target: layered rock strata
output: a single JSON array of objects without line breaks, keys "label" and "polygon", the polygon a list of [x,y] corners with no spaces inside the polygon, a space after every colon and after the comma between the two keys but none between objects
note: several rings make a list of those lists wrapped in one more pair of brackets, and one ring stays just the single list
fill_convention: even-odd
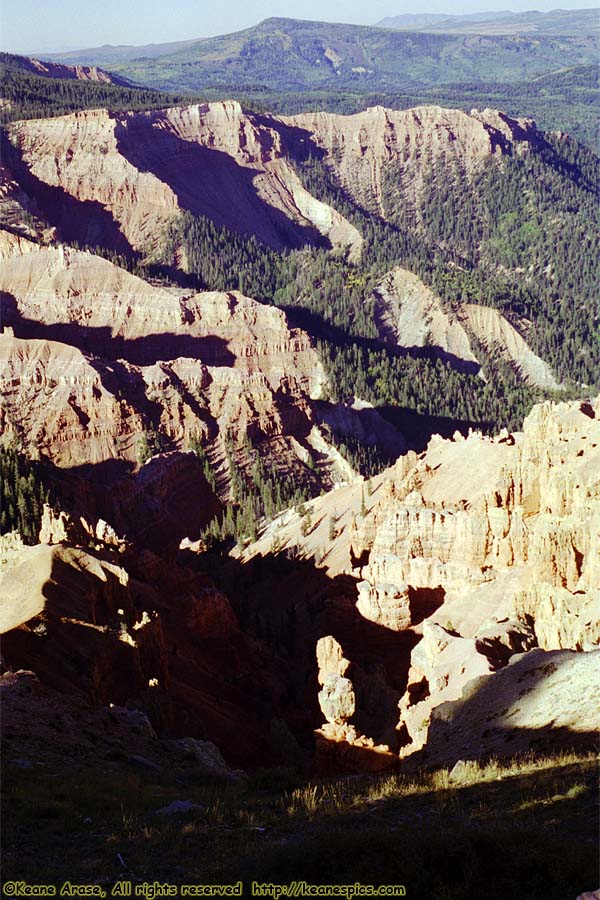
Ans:
[{"label": "layered rock strata", "polygon": [[322,112],[306,113],[283,120],[291,125],[304,129],[324,155],[324,162],[344,190],[362,207],[385,218],[394,213],[389,184],[401,185],[405,202],[418,206],[426,181],[430,177],[432,162],[441,161],[446,167],[456,163],[467,176],[472,176],[485,163],[508,153],[524,154],[543,139],[530,119],[515,119],[495,110],[473,111],[469,114],[460,110],[426,106],[405,110],[392,110],[378,106],[350,116]]},{"label": "layered rock strata", "polygon": [[44,77],[97,82],[105,84],[128,84],[125,80],[113,75],[101,68],[96,66],[72,65],[40,60],[34,57],[20,57],[21,65],[34,74]]},{"label": "layered rock strata", "polygon": [[[511,660],[535,651],[541,702],[545,691],[543,654],[560,650],[593,651],[600,643],[600,605],[597,591],[600,541],[600,398],[591,401],[537,405],[525,421],[523,432],[487,438],[475,433],[449,441],[433,437],[425,454],[409,453],[370,483],[341,488],[308,504],[304,516],[288,514],[275,523],[282,548],[320,560],[332,577],[345,573],[356,578],[356,607],[363,619],[385,633],[412,634],[415,642],[406,672],[406,686],[400,702],[398,733],[403,758],[429,749],[429,729],[442,702],[445,708],[490,682],[485,701],[493,704],[495,680]],[[552,721],[533,709],[527,740],[552,740]],[[581,663],[597,687],[599,680],[591,656]],[[590,732],[590,713],[583,728],[572,728],[575,743]],[[334,521],[336,534],[324,554],[322,548]],[[511,744],[499,739],[495,745],[498,753],[509,753]],[[570,675],[559,703],[567,704],[572,682]],[[244,551],[243,558],[248,560],[264,543]],[[456,749],[449,743],[446,758]],[[527,731],[524,718],[518,727]]]},{"label": "layered rock strata", "polygon": [[376,107],[351,116],[322,113],[308,113],[288,118],[248,113],[234,100],[136,113],[111,113],[106,110],[83,111],[55,118],[12,123],[9,132],[13,175],[31,199],[36,197],[65,238],[137,252],[151,259],[160,251],[165,231],[183,209],[207,217],[219,225],[250,235],[276,248],[301,246],[324,240],[335,247],[348,248],[355,258],[360,253],[361,235],[339,212],[310,194],[301,183],[290,160],[303,160],[311,153],[321,158],[336,183],[361,207],[376,215],[392,216],[396,191],[416,212],[433,163],[457,166],[468,178],[504,154],[525,154],[544,140],[531,120],[511,118],[495,110],[465,112],[431,106],[398,111]]},{"label": "layered rock strata", "polygon": [[68,238],[77,236],[84,241],[133,250],[150,257],[158,253],[166,228],[183,209],[209,218],[217,224],[253,236],[278,249],[326,241],[336,246],[349,246],[358,252],[361,239],[358,231],[335,210],[308,194],[285,157],[280,122],[245,112],[235,100],[137,113],[111,113],[106,110],[83,111],[56,118],[13,123],[8,130],[23,189],[53,200],[47,210]]},{"label": "layered rock strata", "polygon": [[[5,254],[0,273],[3,332],[0,336],[2,400],[0,423],[7,440],[16,436],[32,454],[40,453],[62,468],[120,460],[134,465],[140,456],[143,431],[161,434],[165,449],[186,449],[194,439],[206,446],[221,441],[229,430],[236,436],[271,442],[282,467],[305,469],[302,457],[312,455],[316,423],[310,400],[320,394],[326,376],[306,332],[290,327],[283,312],[260,304],[238,293],[199,293],[153,285],[92,254],[63,247],[45,248],[6,233],[2,242]],[[337,464],[323,457],[324,478]]]}]

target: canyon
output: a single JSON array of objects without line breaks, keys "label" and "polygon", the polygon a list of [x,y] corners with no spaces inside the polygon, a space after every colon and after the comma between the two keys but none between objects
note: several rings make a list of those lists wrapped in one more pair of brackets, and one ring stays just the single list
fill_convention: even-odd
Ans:
[{"label": "canyon", "polygon": [[56,521],[48,510],[40,545],[5,551],[2,583],[5,666],[32,669],[43,684],[104,706],[112,703],[141,710],[159,734],[213,741],[233,767],[251,768],[257,759],[308,761],[316,733],[316,763],[321,771],[378,771],[418,765],[451,765],[458,760],[561,747],[591,748],[598,730],[600,601],[597,589],[600,537],[600,400],[540,405],[531,412],[521,433],[433,440],[424,454],[407,453],[378,477],[337,488],[262,527],[259,541],[213,561],[188,540],[169,562],[163,549],[119,545],[115,530],[102,523]]},{"label": "canyon", "polygon": [[[150,736],[145,752],[161,768],[167,759],[152,741],[181,741],[236,770],[281,765],[323,773],[400,770],[558,746],[588,750],[598,729],[600,485],[600,400],[545,401],[533,407],[520,430],[486,435],[448,415],[442,439],[432,423],[421,443],[382,406],[371,405],[355,386],[345,402],[334,394],[332,358],[353,347],[367,354],[366,371],[376,370],[384,348],[393,362],[427,361],[431,369],[405,371],[464,376],[491,391],[501,362],[528,398],[586,393],[532,347],[536,328],[516,293],[500,309],[450,250],[432,233],[430,195],[438,172],[450,172],[467,194],[490,170],[504,176],[516,160],[559,168],[553,147],[531,120],[493,111],[374,107],[352,116],[318,112],[285,117],[247,111],[235,100],[135,112],[89,110],[6,125],[0,199],[4,228],[0,235],[0,429],[4,446],[38,463],[56,498],[39,505],[38,542],[28,546],[14,531],[0,538],[4,684],[9,696],[25,693],[88,710],[92,729],[104,727],[99,709],[132,710]],[[287,295],[275,280],[265,303],[236,290],[209,290],[192,268],[180,226],[187,214],[230,242],[241,235],[256,267],[269,270],[277,252],[295,274]],[[345,330],[299,298],[302,291],[332,304],[356,288],[369,323]],[[489,276],[529,290],[538,270],[491,265]],[[385,451],[396,462],[365,479],[356,447]],[[251,527],[225,534],[218,529],[233,511],[251,515]],[[398,261],[406,239],[427,250],[410,258],[416,271]]]},{"label": "canyon", "polygon": [[[230,496],[231,463],[226,442],[235,435],[235,464],[251,465],[250,449],[239,446],[241,437],[260,447],[262,460],[299,484],[328,486],[352,472],[324,434],[320,424],[326,404],[316,402],[327,379],[308,334],[290,326],[282,310],[260,304],[238,293],[196,292],[148,282],[91,253],[64,247],[44,247],[5,232],[0,243],[4,257],[0,275],[3,331],[0,335],[1,428],[7,442],[18,441],[34,459],[41,456],[54,467],[54,476],[66,484],[83,509],[91,503],[129,532],[139,533],[135,515],[125,517],[107,500],[107,484],[118,507],[119,496],[137,496],[140,480],[132,488],[130,476],[141,465],[147,440],[159,439],[167,458],[151,467],[155,493],[163,478],[163,502],[169,506],[168,489],[181,501],[186,477],[191,478],[189,497],[204,498],[213,515],[220,509],[191,448],[201,446],[216,477],[215,487],[223,501]],[[208,521],[203,505],[198,503],[195,524],[181,510],[181,522],[161,532],[168,544],[189,535],[196,539]],[[354,428],[361,414],[351,412],[347,427]],[[99,485],[92,500],[89,484]],[[144,530],[156,530],[156,521]]]},{"label": "canyon", "polygon": [[[0,183],[0,211],[10,234],[46,245],[74,243],[161,269],[175,284],[198,272],[189,259],[191,249],[185,234],[192,221],[208,223],[202,240],[209,243],[218,229],[224,229],[221,241],[231,234],[284,254],[328,248],[351,265],[361,266],[369,217],[389,224],[388,240],[399,232],[412,233],[415,247],[429,247],[427,253],[447,252],[446,241],[431,228],[431,197],[441,170],[451,172],[453,189],[476,204],[476,216],[483,224],[489,217],[480,182],[486,172],[497,169],[500,179],[509,160],[534,158],[552,162],[554,151],[531,119],[510,117],[496,110],[463,112],[434,106],[395,111],[378,106],[352,116],[320,113],[283,117],[248,111],[234,100],[148,111],[115,113],[105,109],[83,111],[52,118],[14,122],[6,127]],[[506,316],[501,309],[480,306],[456,287],[457,296],[441,298],[415,273],[396,265],[385,274],[373,296],[380,337],[406,351],[437,348],[439,357],[468,373],[499,359],[526,384],[552,390],[561,388],[562,378],[531,344],[541,311]],[[485,248],[501,238],[481,242],[481,260],[471,261],[487,279],[500,269]],[[297,293],[305,291],[302,273],[311,258],[298,262]],[[509,282],[521,280],[521,269],[514,266],[505,273]],[[257,244],[240,244],[240,253],[257,253]],[[262,274],[253,269],[245,278],[255,282]],[[273,271],[278,266],[271,258],[262,268]]]},{"label": "canyon", "polygon": [[[453,730],[440,727],[455,716],[488,716],[484,739],[472,731],[470,749],[497,755],[517,747],[507,723],[521,710],[517,700],[502,713],[495,708],[493,680],[501,670],[506,693],[531,663],[539,697],[525,712],[544,714],[529,724],[517,718],[526,740],[560,740],[548,724],[565,716],[563,737],[576,742],[579,729],[584,743],[599,728],[597,664],[600,635],[600,599],[595,585],[600,559],[598,399],[592,404],[545,404],[535,408],[525,422],[523,433],[487,439],[475,433],[449,441],[433,438],[425,454],[406,453],[393,468],[365,483],[342,487],[307,505],[304,516],[289,511],[269,526],[261,540],[241,553],[242,562],[266,553],[274,534],[282,551],[300,559],[315,559],[332,580],[353,577],[356,610],[388,643],[400,638],[415,646],[401,665],[401,641],[396,644],[395,670],[388,664],[388,688],[403,667],[404,687],[397,699],[400,711],[388,702],[388,722],[378,722],[378,732],[366,736],[377,741],[393,724],[400,756],[451,764],[462,753],[453,742]],[[353,708],[344,705],[349,687],[328,701],[328,723],[320,734],[341,744],[335,753],[365,755]],[[546,707],[543,671],[547,662],[552,672],[564,667],[565,694],[554,694]],[[359,669],[366,655],[364,644],[354,660],[339,624],[332,636],[345,656],[344,676],[354,661]],[[591,684],[580,709],[572,698],[580,676],[572,674],[580,664]],[[363,721],[384,708],[380,698],[362,711]],[[568,727],[572,710],[582,711],[581,726]],[[581,663],[574,657],[585,650]]]},{"label": "canyon", "polygon": [[469,178],[490,159],[498,163],[504,154],[526,154],[544,141],[531,120],[514,119],[493,110],[465,112],[429,106],[398,112],[377,107],[349,117],[325,113],[280,117],[245,112],[237,101],[223,101],[151,112],[112,114],[106,110],[84,111],[52,119],[17,122],[9,125],[5,163],[20,186],[63,237],[137,253],[150,260],[158,254],[168,226],[182,209],[209,218],[216,224],[256,238],[277,249],[327,242],[334,247],[348,247],[353,258],[360,256],[361,236],[356,227],[328,204],[311,195],[303,186],[292,163],[295,158],[318,157],[346,193],[361,207],[386,218],[391,215],[394,191],[399,191],[404,201],[417,208],[432,162],[458,163]]},{"label": "canyon", "polygon": [[594,123],[596,33],[583,33],[589,14],[546,15],[539,34],[442,34],[272,19],[233,35],[145,47],[109,46],[48,61],[0,53],[0,687],[5,828],[4,883],[96,885],[104,893],[160,893],[157,885],[291,884],[389,885],[423,898],[588,896],[596,885],[595,799],[600,715],[600,507],[599,174]]}]

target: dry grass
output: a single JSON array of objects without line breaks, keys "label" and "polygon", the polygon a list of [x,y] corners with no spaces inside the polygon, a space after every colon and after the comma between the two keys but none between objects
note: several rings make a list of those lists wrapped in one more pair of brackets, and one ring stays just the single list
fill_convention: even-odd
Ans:
[{"label": "dry grass", "polygon": [[[164,777],[133,772],[120,763],[90,771],[52,772],[41,766],[27,769],[7,768],[3,783],[4,842],[2,860],[5,879],[60,883],[66,879],[109,886],[120,876],[136,881],[166,880],[175,882],[255,880],[285,883],[303,877],[310,883],[404,883],[409,896],[423,900],[477,898],[485,881],[487,899],[563,900],[591,887],[596,876],[597,819],[595,809],[599,765],[593,756],[563,755],[468,765],[456,778],[446,769],[414,776],[396,775],[304,781],[287,770],[268,772],[236,787],[185,782],[176,771]],[[156,816],[156,810],[176,799],[190,799],[200,807],[180,817]]]}]

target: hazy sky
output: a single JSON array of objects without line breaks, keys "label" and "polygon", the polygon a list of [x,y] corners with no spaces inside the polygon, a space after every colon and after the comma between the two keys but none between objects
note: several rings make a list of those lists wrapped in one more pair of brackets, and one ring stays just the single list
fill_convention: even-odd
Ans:
[{"label": "hazy sky", "polygon": [[584,0],[462,0],[456,5],[446,0],[322,0],[304,0],[294,3],[289,0],[167,0],[0,0],[0,49],[16,52],[48,51],[98,46],[104,44],[134,44],[157,43],[226,33],[250,26],[267,17],[278,16],[363,24],[373,24],[385,16],[409,12],[437,12],[460,13],[499,9],[512,9],[516,10],[590,7],[597,4]]}]

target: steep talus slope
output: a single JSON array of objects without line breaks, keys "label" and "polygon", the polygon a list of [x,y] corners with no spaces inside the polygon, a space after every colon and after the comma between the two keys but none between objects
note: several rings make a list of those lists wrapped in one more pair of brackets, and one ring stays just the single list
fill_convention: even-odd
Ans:
[{"label": "steep talus slope", "polygon": [[143,113],[110,114],[107,110],[86,111],[51,119],[14,123],[9,129],[14,167],[26,192],[39,197],[48,215],[66,237],[140,252],[150,256],[159,252],[166,228],[182,209],[211,218],[215,223],[255,237],[278,249],[331,239],[334,244],[360,246],[360,235],[341,215],[308,195],[283,157],[280,134],[268,121],[244,112],[237,102],[224,102]]},{"label": "steep talus slope", "polygon": [[415,351],[426,351],[449,361],[459,369],[465,371],[478,371],[481,363],[473,346],[473,337],[492,357],[496,356],[513,367],[524,381],[542,388],[555,389],[559,387],[549,365],[537,356],[514,326],[496,309],[475,304],[463,303],[457,300],[450,304],[445,304],[415,275],[398,266],[388,274],[374,293],[376,322],[381,337],[396,346]]},{"label": "steep talus slope", "polygon": [[[290,512],[269,528],[261,541],[241,553],[244,560],[266,551],[274,533],[281,548],[302,558],[318,558],[332,577],[345,573],[356,577],[356,606],[362,617],[385,632],[412,633],[417,643],[413,650],[397,727],[402,757],[427,749],[428,728],[440,704],[459,699],[466,685],[484,676],[503,668],[514,655],[539,647],[546,653],[557,649],[592,650],[600,644],[600,596],[597,589],[600,553],[600,399],[590,402],[537,406],[525,421],[523,433],[489,439],[476,434],[450,441],[434,438],[423,455],[408,454],[366,486],[344,487],[308,504],[304,515]],[[338,729],[324,728],[325,760],[346,759],[356,718],[343,714]],[[533,703],[528,727],[520,710],[519,726],[526,740],[553,741],[551,708]],[[589,700],[579,726],[569,726],[567,713],[560,739],[568,743],[570,731],[590,732],[590,717],[599,726]],[[565,656],[565,691],[554,707],[566,710],[578,676]],[[486,745],[488,752],[510,752],[500,715],[491,739]],[[583,665],[596,693],[599,687],[597,666],[589,658]],[[535,678],[543,695],[544,659],[536,656]],[[445,762],[460,751],[449,736],[444,751]],[[342,639],[343,653],[360,665],[360,655],[353,656]],[[484,702],[493,703],[494,690],[491,682]],[[436,744],[436,761],[442,758],[441,746]],[[340,751],[330,745],[342,741]],[[330,545],[324,557],[321,548]]]},{"label": "steep talus slope", "polygon": [[495,110],[473,111],[469,114],[436,106],[424,106],[406,110],[393,110],[377,107],[349,116],[326,113],[307,113],[285,119],[289,124],[307,130],[318,148],[326,153],[325,164],[348,195],[367,211],[389,218],[393,212],[394,196],[386,187],[386,177],[400,181],[405,189],[404,200],[417,206],[434,160],[442,160],[446,165],[456,161],[467,176],[472,175],[488,160],[506,153],[525,153],[541,138],[531,120],[511,118]]},{"label": "steep talus slope", "polygon": [[320,394],[325,376],[306,333],[289,327],[283,311],[263,306],[237,293],[197,294],[180,289],[157,287],[96,256],[66,248],[37,248],[9,235],[5,247],[17,251],[4,259],[0,279],[3,324],[10,327],[2,336],[3,428],[62,467],[118,459],[135,462],[142,431],[150,429],[163,434],[171,448],[187,448],[193,436],[207,444],[228,432],[279,441],[277,454],[304,469],[290,438],[305,440],[315,425],[309,399]]},{"label": "steep talus slope", "polygon": [[529,383],[545,389],[556,390],[559,386],[550,366],[533,352],[517,329],[497,310],[475,304],[465,304],[458,313],[464,317],[464,322],[487,351],[493,355],[498,353],[500,358],[514,366],[524,380]]},{"label": "steep talus slope", "polygon": [[485,674],[468,682],[458,700],[441,703],[433,710],[424,751],[416,757],[430,766],[454,764],[455,759],[474,760],[497,755],[517,755],[529,752],[536,747],[555,750],[561,747],[591,749],[598,734],[600,699],[600,651],[596,649],[583,653],[570,650],[549,650],[533,649],[526,653],[516,652],[505,667],[501,668],[491,679]]},{"label": "steep talus slope", "polygon": [[457,316],[444,309],[440,300],[416,275],[398,267],[387,274],[375,291],[375,315],[379,332],[383,338],[396,345],[409,349],[429,347],[453,360],[467,371],[479,369],[479,362],[473,352],[468,335]]}]

